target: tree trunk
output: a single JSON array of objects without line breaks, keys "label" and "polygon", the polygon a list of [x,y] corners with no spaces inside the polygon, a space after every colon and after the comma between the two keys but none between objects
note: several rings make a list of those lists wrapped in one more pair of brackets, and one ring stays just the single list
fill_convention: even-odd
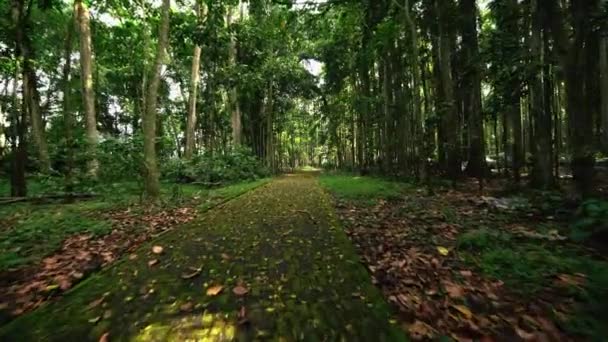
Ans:
[{"label": "tree trunk", "polygon": [[165,58],[165,54],[168,43],[169,23],[170,0],[163,0],[162,4],[158,43],[154,64],[150,72],[149,83],[146,95],[146,107],[144,115],[142,119],[144,140],[144,152],[145,180],[145,194],[148,200],[153,202],[158,201],[160,195],[159,172],[157,162],[157,155],[155,147],[156,133],[156,123],[158,94],[161,78],[161,69]]},{"label": "tree trunk", "polygon": [[11,11],[15,34],[15,70],[13,86],[13,106],[11,114],[12,155],[11,162],[11,196],[16,197],[25,197],[27,194],[27,185],[25,175],[25,171],[27,160],[26,131],[27,119],[27,113],[24,99],[20,101],[18,95],[18,84],[20,72],[20,58],[23,52],[21,48],[23,36],[21,24],[23,9],[23,0],[13,0]]},{"label": "tree trunk", "polygon": [[71,193],[74,189],[73,173],[74,165],[74,151],[75,147],[73,129],[74,131],[74,116],[70,107],[71,77],[71,59],[73,39],[73,34],[75,27],[75,22],[76,12],[74,12],[74,17],[67,23],[67,29],[64,53],[64,62],[62,79],[63,87],[63,110],[64,126],[66,157],[65,168],[65,189],[66,193]]},{"label": "tree trunk", "polygon": [[51,165],[45,133],[45,129],[40,107],[40,98],[37,87],[37,76],[32,64],[34,58],[34,53],[27,31],[29,16],[31,9],[26,10],[27,14],[24,14],[24,7],[23,0],[14,0],[13,5],[13,19],[17,20],[15,29],[16,39],[20,55],[23,57],[23,66],[22,70],[23,76],[23,88],[24,110],[29,114],[32,130],[32,136],[37,149],[40,168],[42,172],[49,172],[51,169]]},{"label": "tree trunk", "polygon": [[[201,47],[197,44],[194,48],[192,65],[191,70],[191,75],[190,92],[188,102],[188,108],[186,124],[184,157],[189,160],[193,155],[196,148],[195,138],[195,132],[197,121],[197,115],[196,111],[198,90],[200,79],[200,69]],[[202,13],[198,0],[195,6],[195,11],[199,17],[199,21],[201,21],[205,15],[207,6],[203,5]]]},{"label": "tree trunk", "polygon": [[592,87],[594,73],[589,71],[593,66],[593,61],[597,62],[596,54],[592,53],[592,47],[600,45],[595,41],[599,38],[587,21],[597,9],[599,2],[595,0],[581,0],[573,1],[570,5],[574,40],[569,41],[563,20],[565,16],[557,0],[553,0],[548,3],[549,20],[557,51],[562,72],[565,73],[566,95],[567,110],[569,127],[569,138],[572,155],[571,166],[579,194],[584,197],[591,195],[593,188],[594,165],[595,161],[594,153],[593,117],[591,103],[596,94],[587,93]]},{"label": "tree trunk", "polygon": [[458,143],[459,135],[459,126],[458,113],[455,104],[454,87],[454,83],[452,75],[452,61],[451,63],[453,45],[452,38],[450,31],[448,15],[449,11],[448,7],[452,3],[445,0],[436,0],[435,3],[439,16],[439,41],[438,52],[440,81],[443,94],[442,113],[441,117],[444,139],[446,170],[447,176],[453,180],[459,177],[461,172],[461,167],[459,157]]},{"label": "tree trunk", "polygon": [[484,136],[481,97],[481,77],[478,42],[477,35],[477,10],[475,0],[461,0],[460,4],[463,17],[462,28],[462,41],[465,57],[465,75],[463,80],[465,92],[464,97],[464,109],[467,113],[468,133],[469,142],[468,149],[468,162],[466,172],[469,176],[479,177],[483,176],[487,168],[485,160],[485,140]]},{"label": "tree trunk", "polygon": [[86,139],[88,150],[88,154],[87,171],[89,176],[93,178],[97,178],[99,166],[96,155],[96,150],[99,138],[98,133],[95,106],[95,95],[93,81],[93,64],[92,47],[90,27],[90,13],[85,3],[81,0],[75,0],[75,10],[77,13],[80,41],[80,59],[82,87],[82,94],[85,116]]},{"label": "tree trunk", "polygon": [[[603,29],[601,39],[600,37],[599,56],[600,74],[601,80],[600,89],[601,111],[602,135],[601,137],[603,153],[608,156],[608,24],[604,23],[605,27]],[[604,0],[603,5],[608,9],[608,1]]]},{"label": "tree trunk", "polygon": [[[232,138],[234,146],[239,146],[242,142],[242,123],[240,103],[238,89],[236,82],[234,78],[229,93],[229,101],[231,112],[231,116]],[[234,69],[237,65],[237,57],[238,53],[237,48],[237,43],[234,34],[231,34],[230,43],[230,64]],[[235,19],[234,8],[230,8],[228,14],[228,25],[231,25],[240,18]],[[240,10],[242,5],[240,0],[236,9]]]},{"label": "tree trunk", "polygon": [[530,63],[533,68],[530,84],[531,112],[534,125],[533,145],[534,161],[531,177],[531,185],[536,188],[545,189],[552,187],[554,184],[552,161],[552,117],[550,108],[543,98],[544,94],[543,87],[548,85],[543,83],[544,71],[543,64],[544,60],[543,55],[543,5],[537,0],[531,0],[530,4],[532,16],[532,35],[530,41],[530,51],[531,59]]}]

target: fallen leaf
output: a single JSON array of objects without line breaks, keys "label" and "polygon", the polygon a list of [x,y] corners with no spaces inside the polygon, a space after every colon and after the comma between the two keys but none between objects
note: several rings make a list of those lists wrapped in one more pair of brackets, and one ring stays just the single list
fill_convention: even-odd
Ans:
[{"label": "fallen leaf", "polygon": [[469,270],[462,270],[461,269],[460,274],[465,277],[470,277],[472,276],[472,272]]},{"label": "fallen leaf", "polygon": [[447,256],[449,253],[449,249],[445,248],[447,247],[438,246],[437,249],[439,253],[443,256]]},{"label": "fallen leaf", "polygon": [[88,322],[94,324],[98,323],[101,320],[101,316],[96,316],[96,317],[89,319]]},{"label": "fallen leaf", "polygon": [[412,339],[417,340],[431,339],[434,335],[432,327],[421,321],[417,320],[408,327],[408,331]]},{"label": "fallen leaf", "polygon": [[161,254],[163,252],[164,248],[161,246],[156,245],[152,247],[152,252],[155,254]]},{"label": "fallen leaf", "polygon": [[460,298],[464,296],[464,289],[460,286],[456,284],[449,282],[445,282],[444,285],[445,290],[448,294],[450,298]]},{"label": "fallen leaf", "polygon": [[191,279],[199,275],[202,271],[202,267],[198,268],[196,268],[190,267],[189,269],[193,272],[187,273],[183,273],[181,276],[181,278],[186,280]]},{"label": "fallen leaf", "polygon": [[189,312],[193,310],[194,304],[191,302],[187,302],[179,306],[180,311],[185,312]]},{"label": "fallen leaf", "polygon": [[109,332],[104,333],[101,337],[100,336],[99,342],[109,342]]},{"label": "fallen leaf", "polygon": [[217,285],[210,287],[206,290],[206,294],[209,296],[215,296],[222,292],[222,291],[224,287],[221,285]]},{"label": "fallen leaf", "polygon": [[453,309],[454,308],[461,313],[464,314],[467,319],[471,319],[473,316],[472,311],[471,313],[470,309],[463,305],[452,305]]},{"label": "fallen leaf", "polygon": [[247,294],[249,290],[245,287],[241,285],[239,285],[233,288],[233,293],[238,296],[243,296]]}]

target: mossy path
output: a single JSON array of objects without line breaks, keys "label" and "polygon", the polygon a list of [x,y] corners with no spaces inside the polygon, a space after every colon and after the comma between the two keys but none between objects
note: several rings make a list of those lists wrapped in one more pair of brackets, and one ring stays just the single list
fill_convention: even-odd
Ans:
[{"label": "mossy path", "polygon": [[[139,252],[113,267],[92,277],[63,298],[15,321],[0,330],[0,341],[98,341],[103,336],[108,341],[177,341],[190,340],[213,341],[250,340],[289,341],[397,341],[405,339],[399,328],[389,322],[389,310],[332,214],[331,203],[312,174],[298,174],[282,177],[205,214],[191,223],[142,247]],[[154,255],[152,246],[162,246],[162,253]]]}]

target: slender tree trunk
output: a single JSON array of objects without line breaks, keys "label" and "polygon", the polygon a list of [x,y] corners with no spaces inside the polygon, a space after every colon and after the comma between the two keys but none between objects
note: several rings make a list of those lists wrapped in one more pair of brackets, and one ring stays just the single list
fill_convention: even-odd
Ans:
[{"label": "slender tree trunk", "polygon": [[144,146],[145,186],[145,191],[147,199],[151,201],[157,201],[160,195],[159,172],[157,162],[156,141],[156,124],[158,93],[161,80],[161,70],[165,57],[166,49],[168,44],[169,22],[170,0],[163,0],[162,4],[158,43],[154,64],[151,70],[149,80],[150,80],[146,96],[146,105],[145,114],[142,120],[143,124]]},{"label": "slender tree trunk", "polygon": [[485,161],[485,140],[484,136],[481,97],[481,77],[478,42],[477,35],[477,9],[475,0],[460,0],[461,12],[463,16],[462,29],[462,43],[465,55],[464,88],[466,93],[464,95],[464,108],[467,114],[468,132],[469,143],[468,148],[468,162],[466,172],[469,176],[481,177],[485,172],[487,167]]},{"label": "slender tree trunk", "polygon": [[599,43],[593,41],[599,38],[588,21],[599,5],[598,0],[582,0],[572,1],[570,6],[574,39],[570,42],[566,33],[564,20],[565,16],[557,0],[552,0],[547,4],[551,30],[560,61],[561,70],[565,73],[568,121],[569,125],[569,140],[572,153],[572,169],[578,192],[584,197],[591,195],[593,191],[594,166],[595,162],[594,152],[593,115],[591,103],[597,94],[588,93],[592,86],[594,73],[589,71],[597,61],[596,54],[593,54],[593,46],[597,47]]},{"label": "slender tree trunk", "polygon": [[25,175],[25,171],[27,159],[26,133],[27,117],[26,105],[24,99],[20,100],[18,94],[18,84],[21,71],[20,58],[23,52],[21,48],[23,36],[21,24],[23,9],[23,0],[12,0],[11,14],[14,27],[15,41],[15,53],[14,57],[15,67],[15,71],[13,83],[13,106],[11,114],[12,155],[11,162],[11,196],[16,197],[25,197],[27,194],[27,185]]},{"label": "slender tree trunk", "polygon": [[85,3],[81,0],[75,0],[75,11],[77,11],[80,42],[80,59],[82,87],[82,94],[85,116],[86,137],[88,149],[88,154],[87,171],[90,177],[97,178],[99,166],[96,155],[96,150],[99,138],[98,133],[95,106],[95,96],[93,80],[93,64],[92,47],[90,27],[90,13]]},{"label": "slender tree trunk", "polygon": [[20,54],[23,58],[23,65],[22,69],[23,77],[23,89],[24,109],[29,114],[29,118],[31,122],[32,136],[37,149],[40,168],[42,172],[50,172],[51,166],[45,132],[44,122],[42,116],[40,105],[40,97],[38,91],[37,76],[32,62],[35,58],[30,39],[26,30],[28,26],[30,8],[25,15],[23,0],[14,0],[14,9],[19,8],[13,14],[18,23],[15,28],[16,40]]},{"label": "slender tree trunk", "polygon": [[[189,160],[193,155],[196,148],[196,141],[195,132],[197,121],[197,111],[196,113],[198,89],[200,78],[200,60],[202,51],[201,46],[197,44],[194,48],[192,65],[191,68],[191,73],[190,92],[188,100],[188,107],[186,124],[184,157]],[[199,21],[201,21],[205,15],[206,11],[206,5],[203,4],[202,12],[198,0],[196,0],[195,11],[199,17]]]},{"label": "slender tree trunk", "polygon": [[[229,101],[231,112],[231,118],[232,138],[234,146],[238,146],[242,144],[242,123],[241,112],[238,88],[234,79],[233,83],[229,91]],[[235,35],[231,33],[230,44],[230,64],[233,68],[237,66],[237,58],[238,54],[237,47],[237,43]],[[230,8],[228,15],[228,26],[241,19],[239,17],[235,18],[235,9],[240,11],[242,5],[240,0],[236,8]]]},{"label": "slender tree trunk", "polygon": [[537,0],[531,0],[530,4],[532,16],[532,35],[530,41],[531,64],[534,69],[532,73],[532,78],[530,82],[531,109],[534,126],[533,144],[534,162],[532,173],[531,185],[537,188],[546,189],[552,187],[554,183],[552,161],[552,145],[551,141],[552,129],[552,119],[550,110],[543,98],[544,94],[543,87],[548,85],[543,83],[543,77],[544,73],[543,64],[543,43],[542,39],[543,35],[543,5]]},{"label": "slender tree trunk", "polygon": [[459,131],[458,112],[455,104],[454,87],[454,83],[452,75],[452,52],[453,44],[451,34],[449,30],[448,8],[451,2],[444,0],[436,0],[435,3],[439,16],[439,44],[438,48],[439,70],[442,90],[444,97],[442,119],[443,133],[445,138],[446,170],[448,177],[454,180],[460,176],[461,170],[458,147]]},{"label": "slender tree trunk", "polygon": [[75,146],[73,129],[74,131],[74,116],[70,106],[71,80],[71,59],[73,40],[73,35],[75,27],[75,18],[77,13],[75,11],[73,18],[68,22],[64,52],[64,62],[62,79],[63,87],[63,108],[64,128],[66,153],[65,174],[65,191],[68,193],[73,192],[74,186],[73,174],[74,164],[74,152]]},{"label": "slender tree trunk", "polygon": [[[602,137],[601,135],[602,147],[604,154],[608,155],[608,24],[604,23],[604,27],[602,31],[602,37],[600,38],[599,55],[600,74],[601,80],[600,89],[601,111]],[[608,1],[604,0],[602,5],[608,8]]]}]

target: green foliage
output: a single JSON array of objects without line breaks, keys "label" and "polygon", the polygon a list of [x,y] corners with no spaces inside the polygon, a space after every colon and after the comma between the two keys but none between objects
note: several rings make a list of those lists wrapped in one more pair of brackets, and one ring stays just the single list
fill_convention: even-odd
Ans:
[{"label": "green foliage", "polygon": [[584,284],[563,289],[566,295],[574,296],[583,304],[567,323],[565,327],[570,333],[588,337],[590,333],[597,334],[596,338],[608,332],[600,317],[605,317],[608,312],[608,305],[605,299],[608,298],[608,262],[591,258],[578,248],[562,246],[556,246],[555,242],[523,241],[505,233],[494,232],[487,229],[479,229],[461,235],[458,239],[458,247],[462,257],[483,273],[497,279],[504,281],[506,288],[524,296],[533,296],[541,290],[547,287],[547,282],[553,282],[559,274],[582,274],[586,276]]},{"label": "green foliage", "polygon": [[594,236],[606,234],[608,233],[608,201],[597,199],[586,200],[578,209],[576,221],[572,224],[570,237],[575,241],[582,242]]},{"label": "green foliage", "polygon": [[246,180],[254,180],[268,176],[269,172],[251,152],[250,150],[243,148],[238,148],[230,151],[224,154],[207,154],[195,157],[188,161],[180,159],[172,159],[164,163],[161,171],[164,179],[175,182],[188,183],[194,182],[206,185],[225,184]]},{"label": "green foliage", "polygon": [[38,260],[59,248],[63,240],[70,235],[82,233],[90,233],[96,235],[102,235],[111,231],[111,223],[93,217],[92,212],[106,206],[97,202],[60,206],[49,206],[35,207],[26,205],[2,209],[1,213],[3,217],[2,221],[7,227],[0,231],[0,270],[4,270]]},{"label": "green foliage", "polygon": [[325,174],[320,177],[320,181],[323,186],[328,189],[338,197],[343,199],[360,200],[391,199],[395,199],[400,198],[404,190],[409,189],[409,184],[386,181],[379,178],[347,175],[331,175]]},{"label": "green foliage", "polygon": [[111,138],[106,140],[99,144],[98,153],[98,158],[100,166],[99,179],[103,181],[132,180],[140,180],[143,174],[143,139],[141,135],[127,138]]},{"label": "green foliage", "polygon": [[490,248],[499,243],[501,244],[510,242],[511,236],[505,233],[491,230],[487,228],[482,228],[467,232],[459,236],[457,243],[458,248],[463,250],[474,251],[482,250]]}]

